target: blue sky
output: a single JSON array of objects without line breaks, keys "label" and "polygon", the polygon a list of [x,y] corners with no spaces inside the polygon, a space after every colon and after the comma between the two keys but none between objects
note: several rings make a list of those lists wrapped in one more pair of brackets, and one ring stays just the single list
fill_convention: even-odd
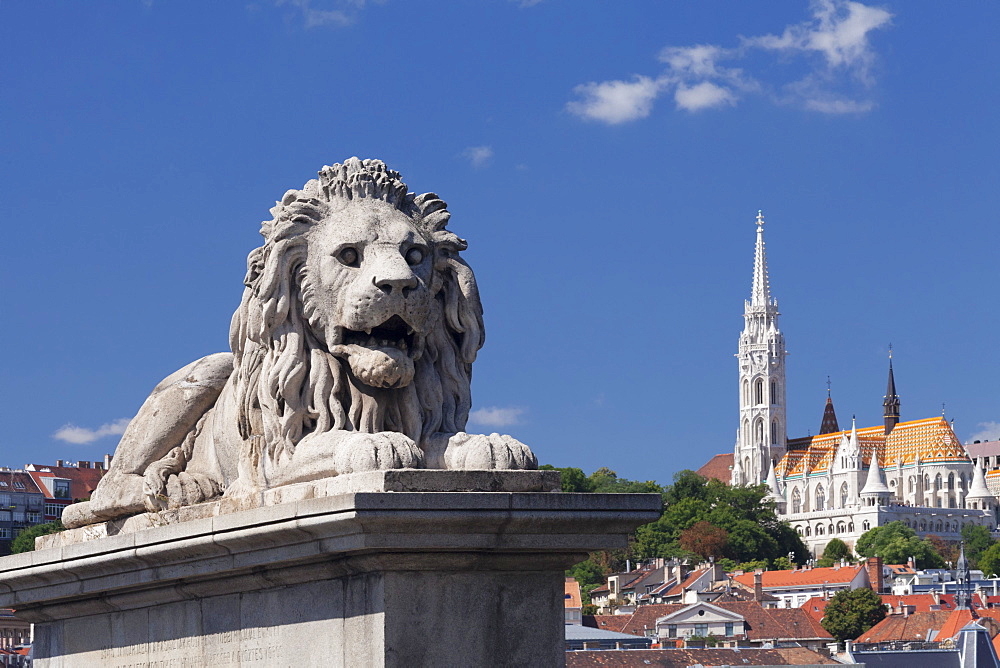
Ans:
[{"label": "blue sky", "polygon": [[773,294],[779,299],[788,349],[789,437],[818,429],[829,375],[842,425],[855,412],[861,425],[880,423],[888,344],[892,342],[903,420],[947,414],[962,439],[1000,434],[997,288],[1000,50],[997,3],[687,2],[437,2],[304,0],[231,2],[39,2],[0,3],[0,209],[4,224],[2,278],[6,362],[0,374],[0,464],[101,458],[157,381],[193,359],[227,348],[228,323],[240,297],[247,253],[259,243],[258,228],[276,198],[312,178],[320,167],[354,156],[383,158],[416,192],[435,191],[450,204],[452,229],[467,239],[486,308],[487,341],[474,370],[475,430],[510,432],[531,446],[543,462],[592,470],[606,465],[631,478],[661,480],[731,448],[737,423],[736,345],[750,284],[756,209],[764,209]]}]

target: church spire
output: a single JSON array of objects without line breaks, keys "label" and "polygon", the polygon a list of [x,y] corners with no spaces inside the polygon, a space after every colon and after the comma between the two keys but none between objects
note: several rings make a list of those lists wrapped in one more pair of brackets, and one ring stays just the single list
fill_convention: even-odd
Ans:
[{"label": "church spire", "polygon": [[820,435],[830,433],[834,433],[840,431],[838,422],[831,396],[830,381],[828,376],[827,383],[828,395],[819,432]]},{"label": "church spire", "polygon": [[753,279],[750,304],[755,307],[777,306],[775,302],[771,299],[766,257],[766,248],[763,233],[764,220],[762,211],[759,210],[756,218],[757,234],[755,253]]},{"label": "church spire", "polygon": [[731,478],[733,484],[760,484],[767,478],[769,462],[779,459],[785,454],[787,438],[785,418],[786,385],[785,380],[785,349],[784,338],[778,326],[778,301],[771,298],[763,233],[764,220],[762,212],[758,211],[756,218],[757,228],[751,296],[744,301],[744,329],[739,338],[738,361],[740,376],[740,424],[734,452],[735,461]]},{"label": "church spire", "polygon": [[896,392],[892,363],[892,347],[890,343],[889,350],[889,365],[887,389],[883,404],[884,410],[884,416],[885,434],[889,434],[893,428],[900,420],[900,399]]}]

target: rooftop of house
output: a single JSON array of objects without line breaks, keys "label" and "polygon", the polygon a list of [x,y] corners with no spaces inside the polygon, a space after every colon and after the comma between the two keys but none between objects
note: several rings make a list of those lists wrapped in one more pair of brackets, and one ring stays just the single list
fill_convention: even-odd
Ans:
[{"label": "rooftop of house", "polygon": [[[53,493],[44,483],[43,478],[60,478],[70,480],[69,500],[74,501],[83,500],[89,498],[106,472],[102,462],[94,462],[95,466],[85,466],[48,465],[30,464],[25,467],[28,474],[36,480],[38,488],[44,493],[47,499],[64,500],[55,497]],[[89,465],[91,462],[80,462]]]},{"label": "rooftop of house", "polygon": [[922,642],[927,640],[928,632],[940,629],[947,621],[953,611],[947,610],[915,612],[907,615],[889,615],[858,638],[857,643],[873,643],[899,641],[908,642]]},{"label": "rooftop of house", "polygon": [[987,440],[983,441],[976,441],[965,444],[965,448],[970,457],[977,458],[991,456],[996,456],[1000,455],[1000,440]]},{"label": "rooftop of house", "polygon": [[695,472],[706,479],[715,479],[728,484],[731,482],[731,471],[733,464],[734,454],[731,452],[724,454],[718,454],[714,456],[706,463]]},{"label": "rooftop of house", "polygon": [[565,608],[582,608],[582,603],[581,590],[578,582],[575,578],[567,577],[565,580]]},{"label": "rooftop of house", "polygon": [[44,493],[32,478],[29,473],[22,471],[5,470],[0,470],[0,493],[19,493],[40,494]]},{"label": "rooftop of house", "polygon": [[[762,572],[762,588],[767,589],[790,588],[827,585],[832,586],[846,585],[853,581],[864,568],[863,564],[854,565],[838,566],[819,568],[801,568],[794,570],[771,570]],[[754,573],[748,572],[740,575],[734,575],[732,579],[744,587],[752,588],[754,584]]]},{"label": "rooftop of house", "polygon": [[836,665],[837,662],[822,654],[802,647],[762,649],[753,648],[727,649],[712,648],[696,649],[603,650],[597,651],[571,651],[566,653],[566,668],[614,667],[619,668],[687,668],[694,665],[713,666],[730,665],[734,666],[827,665]]}]

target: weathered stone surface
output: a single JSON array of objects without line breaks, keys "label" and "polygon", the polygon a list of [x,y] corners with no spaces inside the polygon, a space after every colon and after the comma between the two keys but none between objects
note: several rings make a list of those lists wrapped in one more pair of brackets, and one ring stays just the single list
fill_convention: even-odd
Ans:
[{"label": "weathered stone surface", "polygon": [[484,341],[482,308],[473,271],[459,255],[468,244],[446,228],[450,214],[436,194],[410,194],[398,175],[379,161],[353,159],[320,170],[319,178],[285,194],[262,226],[264,245],[250,253],[242,303],[233,318],[230,335],[231,352],[208,356],[170,375],[156,387],[124,434],[110,469],[89,501],[69,506],[62,515],[65,526],[78,527],[150,511],[181,508],[225,496],[238,504],[268,489],[350,473],[401,468],[464,469],[535,469],[538,461],[528,447],[508,435],[464,433],[471,404],[471,366]]},{"label": "weathered stone surface", "polygon": [[[351,491],[151,527],[0,559],[0,607],[16,607],[19,616],[34,622],[36,666],[121,667],[136,665],[387,666],[559,666],[563,659],[562,571],[592,550],[624,547],[633,528],[659,517],[660,495],[565,494],[548,492]],[[427,489],[433,477],[463,491],[474,478],[521,477],[521,485],[551,487],[551,473],[393,471],[341,479],[342,486]],[[515,482],[493,481],[494,486],[513,486]]]}]

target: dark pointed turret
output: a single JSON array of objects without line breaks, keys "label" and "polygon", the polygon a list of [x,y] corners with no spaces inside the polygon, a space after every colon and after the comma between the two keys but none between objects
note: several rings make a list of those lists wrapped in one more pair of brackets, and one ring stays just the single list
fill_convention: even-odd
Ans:
[{"label": "dark pointed turret", "polygon": [[827,383],[828,387],[828,395],[819,432],[820,435],[840,431],[838,422],[831,396],[829,376]]},{"label": "dark pointed turret", "polygon": [[900,420],[900,400],[895,387],[892,363],[892,350],[890,344],[889,357],[889,366],[887,390],[883,403],[884,411],[885,434],[889,434],[893,428]]},{"label": "dark pointed turret", "polygon": [[971,575],[964,548],[964,540],[960,545],[960,556],[956,566],[956,572],[955,576],[957,584],[954,600],[956,609],[971,609],[972,599],[971,586]]}]

